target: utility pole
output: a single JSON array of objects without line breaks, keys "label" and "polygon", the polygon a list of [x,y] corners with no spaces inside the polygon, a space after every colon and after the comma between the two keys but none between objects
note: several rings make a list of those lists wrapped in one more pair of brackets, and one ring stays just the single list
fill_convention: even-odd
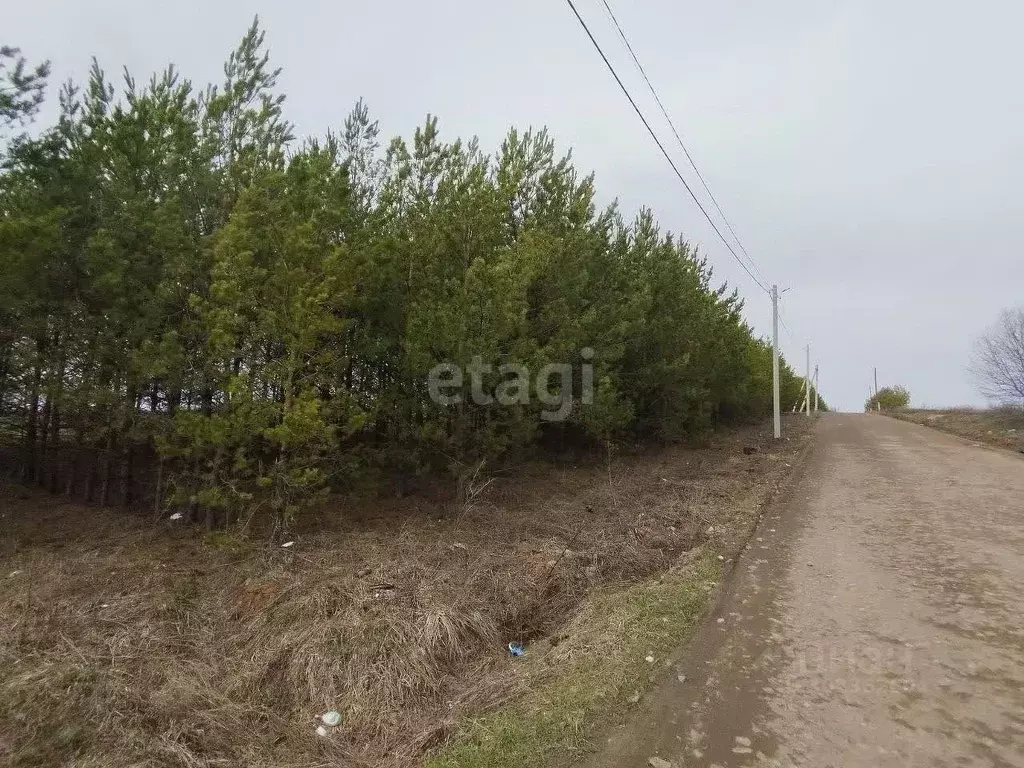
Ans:
[{"label": "utility pole", "polygon": [[819,366],[815,364],[814,375],[814,413],[818,413],[819,407]]},{"label": "utility pole", "polygon": [[877,398],[878,392],[878,383],[877,366],[874,369],[874,394]]},{"label": "utility pole", "polygon": [[775,439],[781,439],[780,385],[779,347],[778,340],[778,327],[779,323],[778,302],[779,294],[777,285],[773,284],[771,293],[773,306],[773,398],[774,432]]},{"label": "utility pole", "polygon": [[805,387],[806,399],[805,397],[806,413],[809,418],[811,414],[810,393],[810,377],[811,373],[810,366],[810,347],[809,343],[806,347],[806,366]]}]

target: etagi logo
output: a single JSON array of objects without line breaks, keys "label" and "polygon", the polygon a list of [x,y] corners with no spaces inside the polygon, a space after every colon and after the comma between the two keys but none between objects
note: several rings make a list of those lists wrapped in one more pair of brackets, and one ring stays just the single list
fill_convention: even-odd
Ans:
[{"label": "etagi logo", "polygon": [[[503,406],[528,405],[534,396],[546,408],[541,411],[541,419],[551,422],[563,421],[571,414],[574,402],[573,384],[574,380],[574,366],[570,363],[549,363],[542,366],[533,377],[527,365],[515,363],[506,363],[498,366],[496,372],[501,379],[492,393],[484,390],[484,376],[495,374],[495,366],[483,362],[481,355],[474,355],[466,367],[450,362],[440,363],[430,370],[427,379],[429,396],[433,402],[445,406],[459,405],[465,401],[464,385],[467,375],[469,380],[468,400],[477,405],[486,406],[496,403]],[[592,360],[594,355],[594,349],[585,346],[580,352],[580,402],[585,406],[593,403],[594,389]]]}]

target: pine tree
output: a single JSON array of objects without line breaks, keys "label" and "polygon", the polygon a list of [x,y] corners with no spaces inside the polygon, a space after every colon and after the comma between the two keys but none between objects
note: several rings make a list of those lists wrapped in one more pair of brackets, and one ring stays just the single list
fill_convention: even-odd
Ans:
[{"label": "pine tree", "polygon": [[[446,140],[432,115],[410,137],[384,143],[365,103],[358,102],[338,132],[296,145],[257,19],[225,63],[223,84],[197,90],[171,66],[141,85],[126,70],[117,88],[94,60],[85,88],[63,87],[58,122],[35,138],[10,140],[0,176],[0,406],[5,435],[21,440],[24,479],[103,503],[138,504],[139,473],[151,482],[154,514],[173,506],[213,528],[266,512],[279,534],[329,490],[386,474],[400,491],[416,474],[452,471],[457,488],[482,466],[577,440],[609,448],[615,440],[690,439],[725,422],[766,417],[771,411],[771,348],[743,321],[741,296],[716,280],[707,261],[680,236],[664,233],[647,209],[627,223],[615,206],[597,208],[594,177],[581,175],[544,130],[511,131],[492,156],[474,141]],[[31,116],[40,100],[47,67],[29,71],[15,50],[4,49],[0,61],[16,61],[0,111],[7,126]],[[431,398],[427,376],[441,364],[466,371],[450,405]],[[782,398],[787,403],[799,397],[802,380],[782,362]],[[68,461],[69,448],[82,449],[91,462]]]},{"label": "pine tree", "polygon": [[50,72],[50,63],[46,61],[31,68],[18,47],[0,46],[0,130],[23,124],[37,113],[44,99],[46,82]]}]

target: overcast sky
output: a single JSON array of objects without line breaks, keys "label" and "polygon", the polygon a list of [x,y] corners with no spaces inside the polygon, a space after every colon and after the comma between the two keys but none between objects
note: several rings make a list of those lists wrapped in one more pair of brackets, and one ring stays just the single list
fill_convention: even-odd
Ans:
[{"label": "overcast sky", "polygon": [[[994,320],[999,308],[1024,304],[1024,47],[1020,44],[1024,5],[1018,2],[775,0],[771,3],[609,0],[715,196],[763,273],[786,290],[783,313],[793,337],[781,330],[784,354],[801,369],[804,343],[810,342],[824,395],[840,409],[861,409],[876,364],[881,384],[904,383],[918,405],[980,403],[966,368],[972,339]],[[439,116],[443,137],[479,135],[484,148],[496,148],[509,126],[546,126],[584,171],[594,170],[602,203],[618,198],[625,214],[650,205],[664,229],[681,232],[709,255],[719,277],[740,286],[750,323],[763,335],[771,332],[770,300],[733,261],[683,189],[611,78],[563,0],[326,3],[220,0],[161,2],[37,0],[4,8],[2,43],[21,47],[30,60],[52,59],[55,80],[84,78],[92,54],[114,75],[126,64],[139,81],[172,61],[195,83],[220,82],[221,64],[257,12],[263,21],[290,117],[301,137],[338,127],[358,97],[364,97],[386,136],[411,133],[429,112]],[[598,0],[577,0],[578,6],[648,116],[660,117]],[[670,148],[671,133],[661,119],[652,122]]]}]

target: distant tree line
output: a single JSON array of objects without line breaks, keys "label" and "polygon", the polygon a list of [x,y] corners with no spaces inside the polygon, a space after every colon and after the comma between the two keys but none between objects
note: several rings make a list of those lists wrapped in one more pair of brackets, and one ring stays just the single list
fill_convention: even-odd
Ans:
[{"label": "distant tree line", "polygon": [[[661,231],[648,210],[626,223],[615,207],[597,207],[592,176],[582,176],[543,131],[510,131],[497,153],[487,156],[475,140],[444,142],[431,116],[409,142],[398,137],[382,147],[378,127],[360,101],[337,133],[296,142],[256,22],[224,65],[224,83],[198,90],[172,67],[141,85],[126,70],[120,96],[95,60],[85,88],[62,87],[58,122],[36,137],[9,141],[0,178],[0,411],[5,435],[22,446],[24,478],[66,491],[83,478],[55,479],[44,458],[70,448],[95,450],[103,461],[89,468],[89,494],[104,502],[116,466],[128,497],[134,463],[145,454],[157,463],[157,508],[177,507],[219,525],[262,509],[282,526],[327,489],[371,477],[401,477],[465,467],[531,451],[542,442],[689,438],[721,422],[765,417],[771,409],[771,348],[744,323],[738,293],[716,284],[707,261],[682,239]],[[555,424],[539,418],[543,404],[530,400],[508,406],[440,405],[427,396],[427,373],[441,361],[465,365],[476,355],[494,368],[482,383],[491,392],[501,383],[501,363],[537,370],[549,363],[578,363],[584,348],[592,349],[594,401]],[[782,364],[783,402],[799,399],[801,381]],[[22,116],[38,105],[39,79],[25,84]]]}]

